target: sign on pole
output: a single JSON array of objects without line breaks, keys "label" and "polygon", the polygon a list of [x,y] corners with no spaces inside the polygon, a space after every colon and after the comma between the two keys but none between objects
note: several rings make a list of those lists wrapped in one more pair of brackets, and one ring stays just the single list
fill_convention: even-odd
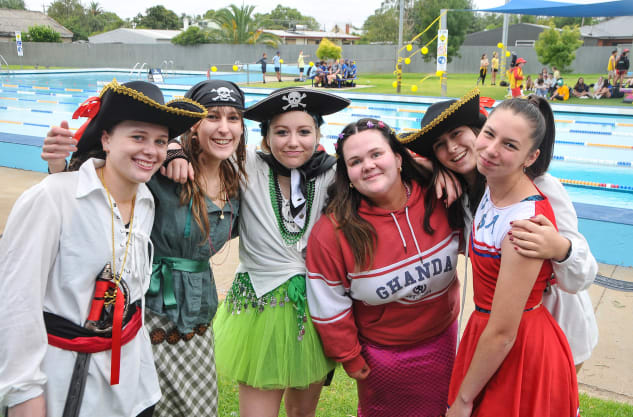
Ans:
[{"label": "sign on pole", "polygon": [[447,69],[447,46],[448,30],[444,29],[438,30],[437,57],[437,71],[441,71],[445,72]]},{"label": "sign on pole", "polygon": [[21,57],[23,56],[23,49],[21,37],[21,33],[20,31],[16,31],[15,33],[16,41],[17,55]]}]

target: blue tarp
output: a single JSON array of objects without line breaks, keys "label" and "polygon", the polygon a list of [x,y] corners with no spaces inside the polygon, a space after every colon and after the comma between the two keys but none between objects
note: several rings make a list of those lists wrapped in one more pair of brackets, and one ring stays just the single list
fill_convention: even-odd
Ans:
[{"label": "blue tarp", "polygon": [[502,6],[486,9],[478,9],[478,11],[501,13],[532,15],[566,17],[604,17],[627,16],[633,16],[633,0],[619,0],[596,3],[582,4],[569,3],[543,0],[513,0]]}]

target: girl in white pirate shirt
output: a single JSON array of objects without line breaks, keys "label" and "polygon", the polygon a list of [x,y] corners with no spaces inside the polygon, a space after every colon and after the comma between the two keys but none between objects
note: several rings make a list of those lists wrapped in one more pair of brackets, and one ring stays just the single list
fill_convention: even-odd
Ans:
[{"label": "girl in white pirate shirt", "polygon": [[[85,102],[76,113],[90,119],[78,132],[79,141],[74,161],[81,165],[78,171],[50,176],[24,193],[17,201],[9,217],[0,246],[0,292],[6,296],[0,307],[0,364],[0,403],[9,407],[8,416],[126,416],[149,415],[160,394],[149,338],[142,325],[142,296],[148,287],[151,270],[149,238],[154,216],[154,201],[144,182],[148,181],[165,159],[168,140],[180,134],[206,115],[205,109],[189,100],[174,100],[165,105],[161,91],[152,84],[138,81],[120,85],[114,81],[104,87],[100,95]],[[86,371],[76,365],[85,361]]]}]

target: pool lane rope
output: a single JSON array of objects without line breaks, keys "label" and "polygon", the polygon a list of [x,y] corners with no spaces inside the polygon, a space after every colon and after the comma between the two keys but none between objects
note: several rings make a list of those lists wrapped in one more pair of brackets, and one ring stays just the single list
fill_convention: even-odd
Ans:
[{"label": "pool lane rope", "polygon": [[579,180],[565,179],[559,178],[559,181],[563,184],[579,187],[585,188],[600,189],[605,189],[624,192],[633,193],[633,186],[629,186],[617,184],[603,183],[588,181]]}]

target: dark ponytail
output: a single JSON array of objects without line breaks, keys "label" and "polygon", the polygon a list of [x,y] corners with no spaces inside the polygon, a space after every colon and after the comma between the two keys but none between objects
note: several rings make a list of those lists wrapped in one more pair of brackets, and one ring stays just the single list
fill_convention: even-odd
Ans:
[{"label": "dark ponytail", "polygon": [[516,98],[505,100],[493,110],[493,112],[500,108],[509,109],[514,113],[522,115],[532,127],[531,137],[533,141],[532,152],[539,148],[540,154],[534,163],[526,169],[526,174],[532,179],[542,175],[547,171],[553,155],[555,139],[555,123],[553,113],[549,104],[545,98],[532,94],[526,99]]}]

